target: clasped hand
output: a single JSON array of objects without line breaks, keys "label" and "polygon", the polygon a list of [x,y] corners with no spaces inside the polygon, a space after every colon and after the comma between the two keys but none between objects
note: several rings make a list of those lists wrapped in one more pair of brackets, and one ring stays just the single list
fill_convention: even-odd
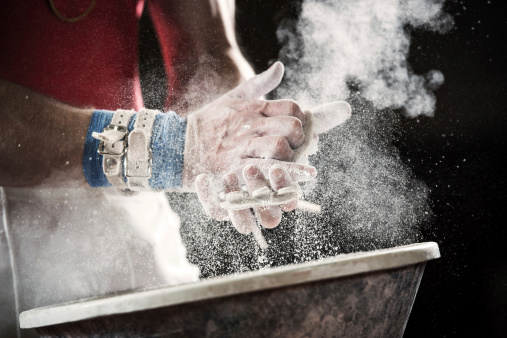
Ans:
[{"label": "clasped hand", "polygon": [[250,194],[260,188],[267,187],[275,191],[292,185],[296,182],[308,181],[316,177],[316,169],[312,166],[300,163],[294,163],[294,150],[301,146],[308,137],[317,140],[317,134],[344,122],[350,115],[350,106],[344,102],[341,111],[328,113],[325,109],[320,113],[314,114],[317,120],[311,136],[305,128],[309,112],[303,112],[297,103],[291,100],[268,101],[258,99],[278,86],[283,76],[284,66],[278,61],[266,71],[249,80],[188,117],[184,160],[183,187],[197,192],[199,199],[207,214],[218,220],[229,219],[238,231],[245,234],[251,232],[255,224],[255,215],[266,229],[275,227],[280,223],[283,211],[290,211],[296,208],[297,200],[281,205],[254,208],[254,214],[249,209],[237,210],[226,210],[220,207],[219,191],[226,193],[241,191],[241,177]]}]

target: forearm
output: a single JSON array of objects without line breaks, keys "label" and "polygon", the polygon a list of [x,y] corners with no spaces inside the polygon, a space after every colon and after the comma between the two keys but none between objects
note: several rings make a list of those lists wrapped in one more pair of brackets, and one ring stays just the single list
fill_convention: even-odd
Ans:
[{"label": "forearm", "polygon": [[[151,17],[158,35],[164,59],[167,68],[169,80],[177,82],[171,94],[177,93],[176,97],[170,97],[168,107],[182,113],[200,108],[202,104],[213,100],[217,95],[229,90],[254,75],[253,70],[241,53],[236,41],[234,27],[234,0],[193,0],[176,2],[157,0],[148,2]],[[175,31],[179,33],[174,36]]]},{"label": "forearm", "polygon": [[86,181],[83,174],[82,165],[83,149],[88,126],[93,110],[75,108],[15,84],[0,79],[0,186],[38,186],[42,185],[53,186],[85,185]]},{"label": "forearm", "polygon": [[177,1],[153,0],[148,2],[150,13],[152,17],[168,22],[176,26],[184,34],[186,47],[192,49],[195,54],[200,55],[206,54],[220,57],[226,51],[235,45],[234,29],[233,24],[233,16],[234,10],[233,1],[211,0],[197,0]]}]

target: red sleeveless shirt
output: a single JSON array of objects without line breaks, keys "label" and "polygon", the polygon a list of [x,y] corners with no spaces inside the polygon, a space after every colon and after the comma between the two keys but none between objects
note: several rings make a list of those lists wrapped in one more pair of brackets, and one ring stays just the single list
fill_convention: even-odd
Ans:
[{"label": "red sleeveless shirt", "polygon": [[[42,0],[21,1],[17,0],[2,1],[0,17],[0,78],[16,83],[75,106],[91,106],[102,109],[139,109],[142,105],[138,74],[138,20],[142,12],[144,0],[97,0],[89,14],[77,22],[69,23],[60,19],[50,7],[50,1]],[[68,18],[76,17],[86,11],[92,0],[52,0],[58,12]],[[167,68],[170,61],[166,51],[164,59]],[[165,41],[162,50],[166,49],[169,41]]]}]

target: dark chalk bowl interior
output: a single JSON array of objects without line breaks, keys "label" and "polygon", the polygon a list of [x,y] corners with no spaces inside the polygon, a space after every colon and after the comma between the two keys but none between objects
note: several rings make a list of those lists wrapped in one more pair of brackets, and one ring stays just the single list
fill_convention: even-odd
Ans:
[{"label": "dark chalk bowl interior", "polygon": [[427,242],[368,252],[342,255],[321,260],[200,281],[195,283],[144,290],[140,290],[29,310],[20,314],[20,328],[35,328],[41,336],[77,337],[98,335],[102,337],[311,337],[402,337],[422,276],[427,261],[440,257],[438,245],[432,242]]}]

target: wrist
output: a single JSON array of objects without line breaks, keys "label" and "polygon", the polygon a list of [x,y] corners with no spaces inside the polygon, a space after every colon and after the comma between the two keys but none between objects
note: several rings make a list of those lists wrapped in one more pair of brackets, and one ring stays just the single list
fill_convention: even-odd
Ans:
[{"label": "wrist", "polygon": [[[164,190],[177,189],[182,186],[183,156],[185,145],[186,120],[180,118],[173,112],[156,114],[154,111],[150,111],[153,127],[146,131],[144,147],[151,153],[150,161],[143,161],[138,158],[139,152],[139,137],[138,128],[145,124],[138,123],[134,133],[133,132],[139,114],[135,114],[127,121],[120,121],[126,128],[125,140],[130,140],[131,144],[126,143],[124,149],[123,138],[112,143],[102,142],[97,138],[106,139],[105,133],[112,134],[111,129],[118,129],[111,125],[112,121],[118,125],[119,118],[114,119],[115,112],[98,110],[93,113],[88,129],[85,145],[83,160],[83,172],[88,183],[93,187],[105,187],[116,186],[124,190],[129,183],[137,184],[140,178],[146,183],[139,189],[134,188],[131,190]],[[146,166],[144,172],[141,176],[134,176],[139,168],[139,164]],[[111,174],[111,164],[113,164],[113,174]],[[119,164],[119,172],[114,168]],[[103,154],[97,153],[100,147]],[[124,111],[128,117],[129,111]]]},{"label": "wrist", "polygon": [[160,190],[168,190],[181,188],[182,184],[185,142],[185,138],[187,126],[187,120],[181,118],[175,113],[171,111],[164,114],[159,114],[156,116],[151,139],[151,147],[153,156],[152,165],[152,174],[150,180],[150,185],[153,189]]},{"label": "wrist", "polygon": [[187,119],[187,124],[185,136],[184,163],[182,174],[182,187],[187,190],[193,190],[196,177],[201,173],[204,172],[199,166],[199,161],[195,160],[200,158],[201,151],[205,150],[200,148],[203,146],[197,137],[199,130],[200,117],[196,114],[191,114]]},{"label": "wrist", "polygon": [[82,163],[84,176],[89,185],[93,187],[109,187],[113,185],[108,181],[103,169],[103,155],[98,154],[98,151],[100,140],[93,138],[91,133],[101,132],[111,123],[114,111],[101,110],[97,110],[93,112],[88,128],[86,136]]}]

